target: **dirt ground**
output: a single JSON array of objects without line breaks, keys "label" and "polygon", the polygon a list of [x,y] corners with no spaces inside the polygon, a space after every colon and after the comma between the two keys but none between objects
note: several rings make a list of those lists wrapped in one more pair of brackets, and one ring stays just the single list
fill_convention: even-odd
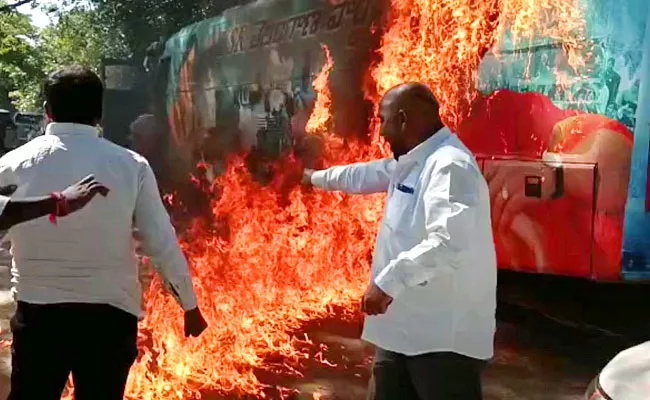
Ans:
[{"label": "dirt ground", "polygon": [[[486,400],[580,400],[588,383],[607,360],[624,346],[617,344],[612,344],[608,337],[557,324],[546,318],[504,306],[500,308],[496,345],[496,355],[484,375],[484,391]],[[322,399],[352,400],[365,398],[367,382],[369,377],[371,350],[358,339],[359,325],[352,323],[347,324],[334,321],[313,322],[308,329],[312,338],[327,344],[331,352],[326,358],[336,361],[337,367],[327,367],[315,365],[307,370],[303,379],[291,381],[273,376],[260,376],[261,380],[268,383],[288,385],[300,391],[299,399],[314,399],[313,393],[319,393]],[[9,338],[9,319],[13,309],[10,291],[8,254],[0,254],[0,327],[3,339]],[[0,355],[0,399],[5,399],[9,390],[10,354],[6,348]],[[205,399],[217,398],[206,394]]]}]

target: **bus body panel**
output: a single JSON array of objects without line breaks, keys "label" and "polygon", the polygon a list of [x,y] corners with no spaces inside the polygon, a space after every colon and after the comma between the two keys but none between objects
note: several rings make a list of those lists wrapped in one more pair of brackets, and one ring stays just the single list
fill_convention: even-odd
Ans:
[{"label": "bus body panel", "polygon": [[637,104],[644,105],[636,109],[635,141],[632,156],[632,167],[625,224],[625,231],[623,247],[622,278],[628,280],[650,280],[650,181],[649,176],[650,162],[650,105],[650,51],[650,6],[647,1],[638,0],[637,18],[645,18],[646,23],[642,26],[639,21],[633,26],[640,36],[645,31],[645,37],[640,48],[644,51],[639,70],[639,83]]},{"label": "bus body panel", "polygon": [[[337,63],[331,77],[335,103],[333,111],[339,134],[348,135],[364,132],[371,110],[360,92],[368,65],[373,37],[369,28],[377,18],[380,3],[372,0],[346,0],[335,6],[320,0],[289,1],[277,0],[256,3],[227,11],[222,16],[187,27],[168,41],[165,56],[171,59],[167,107],[173,140],[184,155],[184,164],[193,163],[192,155],[204,146],[203,137],[220,137],[212,147],[221,149],[218,153],[261,147],[273,154],[282,145],[304,135],[304,128],[315,100],[312,82],[324,63],[323,43],[328,47]],[[266,135],[270,131],[281,138]]]},{"label": "bus body panel", "polygon": [[[585,16],[591,45],[585,47],[587,66],[578,73],[570,66],[562,44],[543,38],[518,48],[503,37],[498,48],[484,56],[476,78],[480,94],[468,118],[456,129],[459,136],[475,153],[491,187],[494,230],[500,269],[581,277],[600,281],[645,278],[650,270],[650,219],[647,212],[648,130],[648,109],[636,105],[650,102],[650,39],[644,37],[647,20],[638,13],[648,14],[646,0],[587,0]],[[366,0],[346,0],[335,6],[326,0],[273,0],[230,9],[220,16],[185,28],[167,42],[164,58],[169,68],[165,102],[175,163],[188,172],[200,159],[214,166],[213,174],[221,172],[226,154],[235,151],[262,151],[267,158],[276,159],[305,135],[305,125],[316,99],[311,83],[324,64],[322,44],[329,46],[335,65],[331,78],[334,122],[338,135],[367,135],[371,106],[364,99],[362,89],[373,54],[379,43],[374,27],[384,24],[385,2]]]}]

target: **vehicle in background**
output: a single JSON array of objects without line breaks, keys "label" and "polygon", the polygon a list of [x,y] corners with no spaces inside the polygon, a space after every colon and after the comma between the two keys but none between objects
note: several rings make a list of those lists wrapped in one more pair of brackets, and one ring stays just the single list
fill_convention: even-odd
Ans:
[{"label": "vehicle in background", "polygon": [[6,152],[4,147],[5,139],[9,130],[15,130],[12,114],[10,111],[4,109],[0,109],[0,152],[2,153]]},{"label": "vehicle in background", "polygon": [[36,137],[44,134],[45,129],[44,125],[45,119],[43,113],[22,113],[20,112],[15,114],[14,118],[14,122],[17,127],[19,140],[23,141],[25,143],[35,138]]},{"label": "vehicle in background", "polygon": [[[625,0],[636,15],[627,15],[634,23],[616,23],[610,15],[590,14],[588,19],[607,33],[590,39],[593,47],[584,46],[588,69],[573,70],[564,44],[544,38],[516,47],[506,40],[484,55],[477,76],[478,98],[466,120],[455,130],[476,155],[490,186],[499,267],[506,270],[583,278],[601,282],[636,282],[650,280],[650,190],[647,122],[650,109],[636,108],[642,96],[650,96],[650,62],[639,62],[650,57],[650,43],[644,43],[644,33],[650,22],[634,17],[648,14],[648,0]],[[335,3],[318,0],[269,0],[227,10],[221,16],[187,26],[168,40],[158,67],[156,119],[167,128],[168,153],[176,158],[170,162],[185,180],[195,165],[217,164],[228,152],[243,151],[254,155],[251,172],[264,175],[270,162],[305,143],[305,126],[316,99],[312,84],[325,62],[322,44],[330,49],[335,66],[329,78],[333,101],[332,113],[339,136],[367,136],[371,107],[366,100],[362,88],[379,42],[372,29],[384,16],[383,0],[345,0]],[[590,13],[599,7],[587,7]]]},{"label": "vehicle in background", "polygon": [[43,134],[44,134],[44,116],[42,113],[18,112],[12,117],[13,125],[12,129],[8,130],[3,142],[6,151],[10,151],[28,142],[34,138]]}]

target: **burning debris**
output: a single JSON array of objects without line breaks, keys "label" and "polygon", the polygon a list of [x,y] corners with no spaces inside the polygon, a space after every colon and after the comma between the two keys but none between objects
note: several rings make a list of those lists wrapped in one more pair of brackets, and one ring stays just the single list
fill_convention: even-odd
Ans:
[{"label": "burning debris", "polygon": [[[222,189],[221,198],[213,203],[213,213],[225,228],[216,232],[198,224],[184,235],[183,246],[193,267],[195,287],[211,329],[194,342],[182,339],[178,315],[170,314],[172,300],[162,294],[160,281],[155,281],[147,297],[147,316],[143,324],[140,359],[133,368],[128,387],[129,397],[150,399],[193,398],[206,391],[244,395],[264,396],[265,388],[255,373],[262,371],[299,376],[302,366],[311,356],[309,338],[290,334],[299,331],[304,322],[328,317],[336,307],[340,318],[351,319],[356,317],[359,299],[363,292],[376,230],[382,210],[382,197],[356,198],[294,189],[289,195],[289,204],[280,203],[275,184],[286,177],[279,173],[267,187],[255,182],[248,172],[243,158],[237,157],[230,161],[226,174],[216,180]],[[374,157],[371,149],[352,144],[345,152],[325,151],[331,162],[342,162]],[[312,116],[323,115],[324,119],[308,123],[317,130],[326,123],[329,102],[321,97]],[[329,61],[315,82],[327,82],[332,65]],[[331,364],[319,353],[320,362],[325,365]],[[322,83],[323,94],[328,86]]]}]

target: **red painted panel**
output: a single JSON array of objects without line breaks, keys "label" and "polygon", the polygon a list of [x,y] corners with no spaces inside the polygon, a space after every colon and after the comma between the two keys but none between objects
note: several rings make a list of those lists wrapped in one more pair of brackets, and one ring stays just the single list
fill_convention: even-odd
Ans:
[{"label": "red painted panel", "polygon": [[[563,177],[559,177],[557,169],[540,161],[526,161],[511,159],[493,159],[484,161],[484,174],[489,178],[492,203],[492,218],[499,266],[504,269],[584,277],[591,277],[593,233],[595,165],[582,163],[563,164],[562,171]],[[581,189],[590,190],[591,195],[575,199],[566,185],[580,185]]]},{"label": "red painted panel", "polygon": [[[510,225],[515,215],[526,214],[536,222],[520,229],[534,231],[527,236],[536,236],[541,244],[524,245],[512,240],[506,240],[503,233],[495,232],[499,246],[500,264],[507,268],[567,275],[587,276],[597,280],[615,280],[620,278],[623,225],[631,162],[632,134],[623,124],[602,115],[558,108],[545,94],[532,92],[520,93],[509,90],[499,90],[491,94],[479,97],[472,108],[472,114],[459,126],[458,133],[471,150],[478,154],[487,155],[484,169],[492,190],[495,218],[499,219],[496,230]],[[534,207],[530,198],[501,201],[498,195],[504,184],[523,186],[525,181],[516,167],[488,167],[489,159],[513,159],[514,165],[525,160],[538,160],[535,169],[544,164],[540,160],[546,155],[560,159],[565,166],[565,185],[564,196],[561,200],[548,202],[553,192],[552,181],[554,175],[542,170],[544,181],[541,191],[542,201]],[[584,180],[581,173],[568,165],[594,165],[596,178]],[[593,253],[591,269],[587,270],[584,258],[591,246]],[[539,259],[540,250],[533,254],[531,246],[544,249],[545,259]],[[511,243],[518,250],[505,252],[506,243]],[[579,223],[567,230],[568,221]],[[593,213],[593,221],[587,217]]]}]

